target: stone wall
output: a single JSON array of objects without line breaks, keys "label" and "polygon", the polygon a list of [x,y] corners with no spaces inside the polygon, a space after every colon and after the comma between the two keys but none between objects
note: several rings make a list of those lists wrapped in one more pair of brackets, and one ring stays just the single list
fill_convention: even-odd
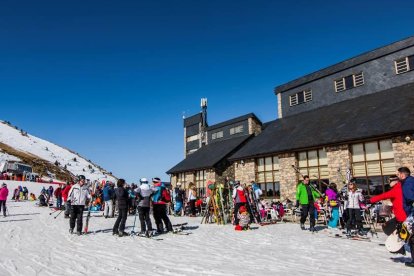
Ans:
[{"label": "stone wall", "polygon": [[233,167],[235,172],[234,173],[234,179],[241,182],[242,183],[250,183],[250,182],[255,180],[255,160],[253,159],[248,159],[246,160],[234,162]]},{"label": "stone wall", "polygon": [[399,137],[392,139],[394,154],[396,169],[396,170],[400,167],[404,166],[409,168],[411,171],[414,176],[414,168],[413,170],[414,162],[414,137],[413,135],[407,136],[410,137],[410,141],[406,143],[405,137],[406,139],[407,135]]},{"label": "stone wall", "polygon": [[281,174],[280,177],[280,190],[281,200],[288,198],[293,201],[295,201],[296,191],[296,185],[298,181],[298,176],[292,166],[292,165],[297,166],[296,156],[295,153],[287,153],[279,155],[279,162]]},{"label": "stone wall", "polygon": [[262,129],[261,123],[260,125],[259,122],[253,118],[249,118],[248,121],[249,130],[249,134],[254,134],[256,136],[261,133]]},{"label": "stone wall", "polygon": [[209,181],[216,182],[216,173],[214,169],[209,169],[207,170],[206,171],[206,184]]},{"label": "stone wall", "polygon": [[[350,164],[350,151],[348,145],[341,145],[337,146],[331,146],[325,148],[327,156],[328,163],[329,177],[330,182],[333,182],[337,184],[338,189],[342,188],[344,184],[342,177],[345,178],[347,169]],[[337,171],[340,169],[341,174]]]}]

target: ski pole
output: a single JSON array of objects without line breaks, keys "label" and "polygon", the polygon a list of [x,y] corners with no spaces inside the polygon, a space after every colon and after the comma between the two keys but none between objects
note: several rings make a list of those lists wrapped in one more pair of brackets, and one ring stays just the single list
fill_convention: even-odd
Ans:
[{"label": "ski pole", "polygon": [[63,211],[64,210],[60,210],[60,212],[55,216],[54,217],[55,220]]},{"label": "ski pole", "polygon": [[49,213],[49,215],[51,215],[59,211],[59,209],[58,209],[56,210],[55,210]]},{"label": "ski pole", "polygon": [[134,235],[135,234],[135,230],[133,229],[135,229],[136,221],[138,210],[138,204],[135,210],[135,215],[133,227],[131,233],[131,235]]}]

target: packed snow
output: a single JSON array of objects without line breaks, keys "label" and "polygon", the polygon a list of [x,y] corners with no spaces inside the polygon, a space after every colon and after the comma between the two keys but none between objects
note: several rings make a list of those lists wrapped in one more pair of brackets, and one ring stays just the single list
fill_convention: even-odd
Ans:
[{"label": "packed snow", "polygon": [[[315,234],[300,230],[298,223],[279,223],[262,227],[254,224],[251,231],[235,231],[232,225],[219,226],[215,224],[200,224],[201,218],[170,217],[173,224],[187,222],[190,230],[185,230],[189,235],[166,234],[157,236],[160,240],[149,239],[141,237],[116,237],[111,234],[115,218],[104,219],[101,213],[95,213],[91,219],[89,227],[93,234],[78,236],[68,234],[69,221],[61,214],[54,219],[57,213],[50,214],[53,210],[46,207],[37,207],[34,202],[8,202],[10,216],[0,219],[0,231],[2,240],[0,244],[0,275],[192,275],[376,275],[413,275],[413,269],[405,267],[403,261],[409,261],[408,257],[389,254],[383,245],[385,238],[383,234],[369,242],[348,240],[328,237],[324,229]],[[128,232],[132,230],[134,216],[129,216],[126,224]]]},{"label": "packed snow", "polygon": [[[105,179],[114,182],[116,181],[114,177],[105,173],[92,163],[88,161],[84,158],[64,148],[52,143],[29,134],[25,135],[22,135],[21,131],[9,125],[2,121],[0,121],[0,142],[5,144],[17,150],[29,153],[37,156],[52,163],[59,162],[62,166],[66,166],[68,171],[75,175],[85,175],[86,178],[92,180],[100,180]],[[12,161],[16,159],[16,157],[9,159],[5,155],[5,153],[0,151],[0,160],[8,160]]]}]

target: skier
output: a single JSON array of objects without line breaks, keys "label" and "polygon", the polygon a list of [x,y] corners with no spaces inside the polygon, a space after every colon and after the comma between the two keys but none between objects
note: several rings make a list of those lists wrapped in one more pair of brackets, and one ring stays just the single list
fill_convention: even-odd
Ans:
[{"label": "skier", "polygon": [[304,224],[307,218],[309,213],[310,219],[310,226],[309,230],[314,233],[315,229],[315,209],[314,204],[316,199],[320,197],[321,195],[313,189],[310,185],[310,180],[309,176],[305,175],[302,182],[299,183],[297,187],[296,198],[296,207],[298,208],[300,203],[302,208],[301,213],[300,226],[302,230],[306,230]]},{"label": "skier", "polygon": [[181,188],[181,184],[182,183],[178,182],[175,187],[173,195],[174,195],[175,202],[174,211],[175,215],[181,215],[181,213],[183,205],[185,195],[185,191],[182,189]]},{"label": "skier", "polygon": [[125,228],[125,224],[127,219],[128,211],[128,193],[124,186],[125,186],[125,180],[120,178],[117,182],[117,188],[115,192],[116,200],[117,200],[118,212],[118,216],[116,221],[113,227],[113,235],[117,235],[121,237],[128,234],[124,232]]},{"label": "skier", "polygon": [[104,213],[104,218],[113,217],[113,200],[115,193],[114,189],[113,188],[108,181],[107,183],[106,181],[103,191],[103,201],[105,202]]},{"label": "skier", "polygon": [[172,225],[167,215],[167,203],[170,202],[170,197],[168,200],[168,195],[164,184],[162,184],[160,178],[156,177],[152,179],[153,183],[154,192],[152,196],[153,206],[153,214],[157,229],[157,233],[159,234],[163,233],[164,228],[163,225],[163,221],[167,229],[167,232],[173,231]]},{"label": "skier", "polygon": [[196,194],[196,185],[195,187],[194,183],[191,182],[189,183],[188,194],[188,203],[190,207],[191,212],[190,217],[195,217],[196,215],[196,210],[195,203],[197,199]]},{"label": "skier", "polygon": [[336,229],[338,225],[339,219],[339,207],[338,194],[337,185],[334,183],[330,183],[327,190],[326,189],[326,193],[328,204],[328,206],[330,210],[330,217],[328,223],[328,228],[331,228]]},{"label": "skier", "polygon": [[150,210],[151,196],[153,191],[149,185],[147,178],[140,178],[140,186],[136,188],[135,192],[138,198],[138,211],[141,227],[141,232],[137,235],[143,236],[147,236],[147,237],[151,236],[153,231],[150,216]]},{"label": "skier", "polygon": [[7,184],[3,183],[1,188],[0,189],[0,213],[2,208],[3,210],[3,214],[5,218],[6,216],[6,203],[9,192],[7,186]]},{"label": "skier", "polygon": [[410,267],[414,267],[414,235],[413,230],[414,226],[412,223],[414,215],[414,178],[411,174],[410,170],[406,167],[399,167],[397,174],[402,184],[403,202],[403,207],[407,216],[405,224],[407,224],[409,229],[412,231],[411,236],[408,241],[410,247],[411,255],[412,260],[410,262],[406,262],[405,265]]},{"label": "skier", "polygon": [[237,226],[239,223],[238,212],[239,214],[239,209],[241,206],[245,206],[247,202],[246,196],[244,190],[239,181],[238,180],[234,186],[232,197],[234,201],[234,224]]},{"label": "skier", "polygon": [[87,199],[92,199],[88,189],[85,185],[85,180],[86,182],[85,176],[81,175],[77,177],[79,182],[72,186],[70,190],[68,195],[68,199],[71,203],[70,222],[70,227],[69,231],[72,235],[75,226],[75,222],[77,222],[77,235],[82,235],[83,217],[83,213]]},{"label": "skier", "polygon": [[57,208],[60,209],[62,205],[62,185],[58,185],[60,186],[55,190],[54,194],[57,200],[56,199]]},{"label": "skier", "polygon": [[69,192],[72,186],[72,183],[67,182],[66,186],[65,187],[62,191],[62,197],[64,204],[65,208],[64,217],[65,218],[69,219],[70,214],[71,204],[70,200],[68,200],[68,198]]},{"label": "skier", "polygon": [[347,237],[351,235],[351,225],[353,221],[354,221],[357,227],[359,236],[360,235],[364,235],[362,222],[360,208],[360,203],[364,201],[364,199],[361,192],[357,189],[356,180],[352,178],[348,186],[349,188],[348,199],[346,208],[348,212],[348,220],[346,224]]}]

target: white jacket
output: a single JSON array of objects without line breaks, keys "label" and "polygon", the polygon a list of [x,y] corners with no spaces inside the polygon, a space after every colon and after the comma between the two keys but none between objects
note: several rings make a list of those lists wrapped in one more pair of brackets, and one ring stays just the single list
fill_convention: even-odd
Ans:
[{"label": "white jacket", "polygon": [[71,202],[71,205],[84,205],[86,204],[86,200],[91,198],[91,196],[88,189],[85,185],[81,187],[79,184],[76,184],[71,187],[71,188],[68,195],[68,200],[72,201]]},{"label": "white jacket", "polygon": [[348,199],[347,203],[346,208],[355,209],[360,209],[360,201],[361,203],[364,199],[362,195],[360,190],[356,190],[355,192],[349,191],[348,194]]}]

